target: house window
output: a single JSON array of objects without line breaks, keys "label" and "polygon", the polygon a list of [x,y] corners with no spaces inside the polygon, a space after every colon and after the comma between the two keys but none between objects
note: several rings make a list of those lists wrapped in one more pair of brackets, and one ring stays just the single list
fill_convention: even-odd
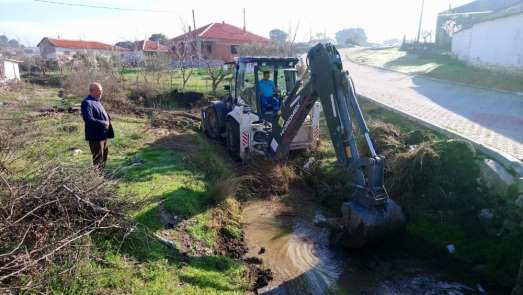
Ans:
[{"label": "house window", "polygon": [[206,45],[205,43],[205,48],[207,52],[208,53],[212,53],[212,44],[208,43]]},{"label": "house window", "polygon": [[231,45],[231,54],[238,54],[239,49],[239,45]]},{"label": "house window", "polygon": [[70,56],[70,51],[64,51],[64,55],[68,56],[69,54]]}]

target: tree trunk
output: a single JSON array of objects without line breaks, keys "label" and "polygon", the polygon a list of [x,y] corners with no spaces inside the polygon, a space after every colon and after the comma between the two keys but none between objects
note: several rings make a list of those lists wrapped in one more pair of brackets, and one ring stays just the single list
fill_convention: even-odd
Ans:
[{"label": "tree trunk", "polygon": [[219,82],[216,81],[218,80],[212,80],[212,93],[215,97],[217,93],[217,89]]}]

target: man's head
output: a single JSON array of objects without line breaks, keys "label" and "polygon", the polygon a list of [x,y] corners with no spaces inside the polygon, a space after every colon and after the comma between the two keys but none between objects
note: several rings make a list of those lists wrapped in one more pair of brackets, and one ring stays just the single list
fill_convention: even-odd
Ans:
[{"label": "man's head", "polygon": [[266,70],[264,71],[263,72],[263,80],[269,80],[270,78],[270,71]]},{"label": "man's head", "polygon": [[99,100],[101,99],[103,93],[103,89],[100,83],[94,82],[89,85],[89,95]]}]

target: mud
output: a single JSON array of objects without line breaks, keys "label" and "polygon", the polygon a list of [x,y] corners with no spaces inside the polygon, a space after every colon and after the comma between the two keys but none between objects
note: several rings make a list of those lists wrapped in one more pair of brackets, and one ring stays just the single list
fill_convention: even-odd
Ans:
[{"label": "mud", "polygon": [[56,107],[52,108],[47,108],[41,109],[39,110],[40,116],[50,116],[56,113],[79,113],[79,109],[77,108],[69,107],[67,108]]},{"label": "mud", "polygon": [[218,250],[217,249],[217,254],[230,257],[234,259],[240,259],[248,252],[243,232],[239,238],[232,236],[226,229],[222,227],[219,231],[217,246]]},{"label": "mud", "polygon": [[181,255],[198,257],[211,255],[213,254],[213,250],[206,246],[201,242],[192,238],[188,233],[186,229],[190,225],[194,224],[195,220],[194,218],[184,220],[174,214],[167,211],[162,201],[159,205],[158,213],[158,218],[165,228],[158,233],[158,238],[166,244],[171,244],[171,246],[177,249]]},{"label": "mud", "polygon": [[179,112],[153,112],[151,115],[151,123],[150,123],[153,128],[165,128],[171,130],[175,130],[180,132],[184,132],[188,130],[198,131],[200,127],[200,123],[196,119],[195,115],[189,113]]},{"label": "mud", "polygon": [[[261,266],[271,270],[274,278],[265,287],[258,289],[258,294],[328,294],[333,291],[342,294],[483,294],[484,289],[479,281],[448,270],[449,266],[443,262],[415,255],[399,244],[402,240],[384,241],[382,245],[363,251],[336,249],[329,244],[329,230],[322,225],[326,223],[317,221],[328,220],[332,217],[323,212],[300,191],[300,195],[295,197],[303,200],[300,204],[298,213],[292,206],[292,200],[277,198],[253,201],[246,205],[243,212],[243,218],[246,241],[249,247],[248,256],[258,258],[263,262]],[[265,249],[265,253],[260,253],[261,248]]]}]

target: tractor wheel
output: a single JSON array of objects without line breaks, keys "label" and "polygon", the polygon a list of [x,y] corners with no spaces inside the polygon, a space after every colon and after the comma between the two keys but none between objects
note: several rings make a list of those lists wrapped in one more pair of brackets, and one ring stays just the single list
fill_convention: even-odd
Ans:
[{"label": "tractor wheel", "polygon": [[216,111],[213,107],[209,107],[206,111],[205,134],[206,132],[207,136],[213,139],[218,139],[220,135],[218,119]]},{"label": "tractor wheel", "polygon": [[233,157],[238,158],[240,157],[240,144],[239,125],[234,119],[230,118],[229,118],[226,123],[226,144],[228,151]]}]

